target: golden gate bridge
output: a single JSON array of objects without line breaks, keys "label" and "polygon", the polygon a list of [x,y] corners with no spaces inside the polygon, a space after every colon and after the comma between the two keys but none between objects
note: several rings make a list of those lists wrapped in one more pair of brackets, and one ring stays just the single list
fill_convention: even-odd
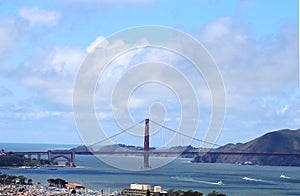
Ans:
[{"label": "golden gate bridge", "polygon": [[[23,155],[32,158],[32,156],[36,156],[39,161],[42,156],[46,156],[46,159],[52,162],[59,158],[63,158],[67,160],[70,166],[74,165],[75,155],[135,155],[144,157],[143,168],[150,168],[149,160],[149,156],[157,156],[172,155],[178,157],[184,155],[198,155],[202,156],[206,154],[217,155],[242,155],[265,156],[292,156],[299,157],[300,161],[300,152],[253,152],[231,151],[217,151],[215,148],[212,152],[213,147],[221,147],[221,145],[214,143],[202,140],[173,129],[154,121],[149,119],[144,120],[139,122],[110,136],[92,144],[86,147],[89,151],[62,150],[50,150],[42,152],[35,151],[14,152],[10,152],[19,155]],[[158,149],[150,150],[149,142],[150,144],[149,123],[150,121],[154,124],[162,128],[171,132],[203,144],[211,145],[211,148],[201,148],[193,150],[174,151],[164,150],[156,150]],[[144,123],[144,139],[143,146],[142,150],[115,151],[92,150],[93,146],[101,145],[106,141],[111,140],[116,137],[124,133],[126,133],[131,129],[141,124]]]}]

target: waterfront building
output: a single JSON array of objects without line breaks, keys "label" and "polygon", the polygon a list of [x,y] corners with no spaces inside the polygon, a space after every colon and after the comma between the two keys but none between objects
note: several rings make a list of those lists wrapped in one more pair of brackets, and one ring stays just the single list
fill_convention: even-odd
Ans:
[{"label": "waterfront building", "polygon": [[154,189],[151,189],[151,186],[146,184],[132,184],[131,183],[130,188],[124,188],[122,192],[122,195],[127,196],[167,196],[167,193],[165,191],[164,192],[160,186],[154,186]]},{"label": "waterfront building", "polygon": [[69,189],[84,189],[83,185],[82,184],[74,183],[69,183],[65,184],[66,188]]}]

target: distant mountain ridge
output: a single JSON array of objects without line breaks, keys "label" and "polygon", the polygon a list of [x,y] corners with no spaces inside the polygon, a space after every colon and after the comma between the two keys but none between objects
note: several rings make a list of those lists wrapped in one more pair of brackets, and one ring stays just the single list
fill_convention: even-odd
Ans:
[{"label": "distant mountain ridge", "polygon": [[[245,143],[229,144],[218,148],[212,151],[225,152],[275,152],[296,153],[300,153],[300,129],[296,130],[283,129],[281,130],[267,133],[262,136]],[[208,154],[203,156],[197,156],[193,158],[193,162],[219,163],[249,164],[261,165],[292,166],[300,166],[300,156],[297,157],[293,156],[274,156],[240,155],[214,155]]]},{"label": "distant mountain ridge", "polygon": [[[218,148],[212,150],[210,151],[225,152],[273,152],[296,153],[300,153],[300,129],[297,130],[284,129],[276,131],[267,133],[257,138],[245,143],[227,144]],[[300,156],[269,156],[247,155],[222,155],[212,154],[198,155],[193,157],[189,154],[185,155],[180,156],[182,157],[187,158],[192,158],[192,162],[213,163],[221,163],[244,164],[264,165],[279,166],[300,166]],[[85,146],[79,146],[70,150],[77,152],[90,152],[94,151],[103,152],[121,152],[136,151],[141,152],[141,156],[143,151],[143,147],[127,145],[123,144],[114,144],[112,145],[100,146],[96,148],[98,149],[93,148],[93,150]],[[163,150],[173,152],[178,152],[180,155],[180,152],[196,151],[201,149],[190,146],[175,146]],[[161,149],[151,148],[150,151],[158,151]],[[157,155],[158,156],[166,156],[165,154]]]}]

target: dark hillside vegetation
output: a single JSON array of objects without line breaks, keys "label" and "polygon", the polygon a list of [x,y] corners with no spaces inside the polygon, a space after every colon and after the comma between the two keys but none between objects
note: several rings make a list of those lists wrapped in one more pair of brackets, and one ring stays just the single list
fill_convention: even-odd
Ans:
[{"label": "dark hillside vegetation", "polygon": [[249,164],[260,165],[283,166],[300,166],[300,129],[296,130],[283,129],[283,130],[276,131],[267,133],[262,136],[248,142],[244,143],[232,144],[228,144],[218,148],[214,150],[220,152],[248,152],[283,153],[299,153],[299,155],[297,156],[283,155],[285,156],[275,156],[245,155],[213,155],[209,154],[202,156],[198,156],[194,157],[193,162],[219,163]]}]

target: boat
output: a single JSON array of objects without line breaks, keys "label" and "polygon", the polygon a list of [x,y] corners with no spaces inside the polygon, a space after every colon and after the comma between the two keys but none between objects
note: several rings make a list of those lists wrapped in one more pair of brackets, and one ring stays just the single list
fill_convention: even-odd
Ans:
[{"label": "boat", "polygon": [[283,174],[282,175],[281,173],[280,178],[289,179],[292,177],[289,177]]},{"label": "boat", "polygon": [[57,168],[49,167],[51,168],[46,169],[49,170],[57,170]]},{"label": "boat", "polygon": [[244,180],[252,180],[254,179],[244,176],[246,177],[241,178]]},{"label": "boat", "polygon": [[36,169],[40,167],[38,166],[20,166],[17,168],[22,169]]},{"label": "boat", "polygon": [[221,181],[219,181],[215,184],[219,185],[223,185],[225,184]]}]

